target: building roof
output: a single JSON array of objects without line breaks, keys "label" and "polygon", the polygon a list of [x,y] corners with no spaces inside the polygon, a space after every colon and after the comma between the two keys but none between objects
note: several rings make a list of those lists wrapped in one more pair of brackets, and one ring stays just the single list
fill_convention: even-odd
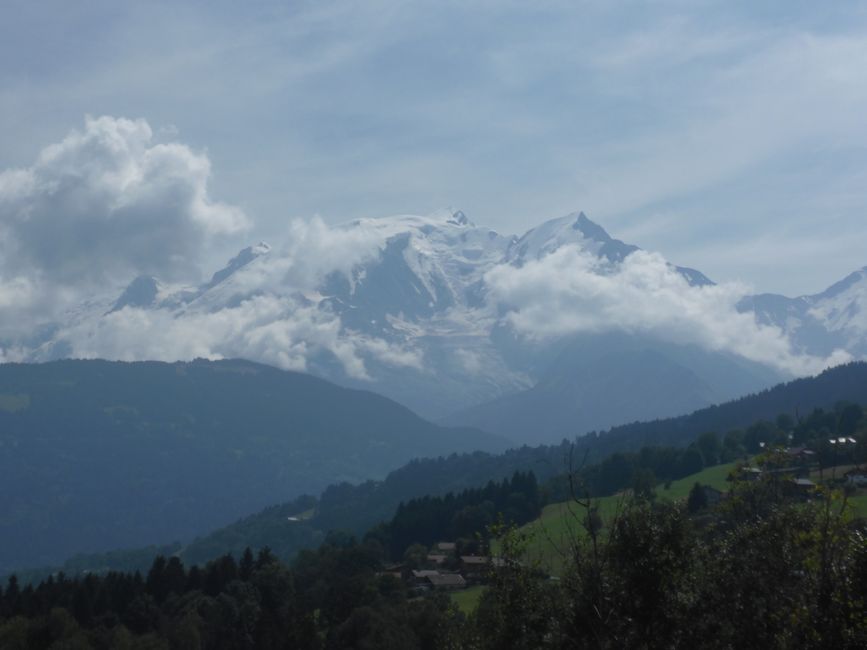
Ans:
[{"label": "building roof", "polygon": [[438,542],[437,545],[437,549],[441,551],[452,551],[456,549],[456,544],[453,542]]},{"label": "building roof", "polygon": [[793,447],[786,449],[786,453],[791,456],[806,455],[815,455],[813,451],[804,446],[799,446],[797,447]]},{"label": "building roof", "polygon": [[444,554],[427,554],[427,560],[434,563],[439,564],[443,563],[447,558],[448,556]]},{"label": "building roof", "polygon": [[435,574],[427,577],[427,580],[435,587],[462,587],[466,585],[465,579],[459,574]]},{"label": "building roof", "polygon": [[793,479],[794,484],[800,487],[815,487],[815,484],[811,480],[802,478]]},{"label": "building roof", "polygon": [[412,573],[414,578],[427,578],[433,575],[440,575],[438,570],[413,570]]},{"label": "building roof", "polygon": [[488,563],[489,559],[487,556],[461,556],[461,560],[464,564],[479,565]]}]

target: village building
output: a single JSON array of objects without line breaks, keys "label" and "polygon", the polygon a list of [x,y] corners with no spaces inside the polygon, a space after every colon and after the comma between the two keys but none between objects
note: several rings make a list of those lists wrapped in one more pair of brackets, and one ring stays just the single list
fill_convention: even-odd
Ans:
[{"label": "village building", "polygon": [[856,487],[867,487],[867,469],[861,468],[855,468],[843,474],[847,484]]},{"label": "village building", "polygon": [[438,574],[428,576],[427,580],[433,589],[440,590],[451,590],[462,589],[467,586],[466,581],[460,574],[454,573],[436,573]]}]

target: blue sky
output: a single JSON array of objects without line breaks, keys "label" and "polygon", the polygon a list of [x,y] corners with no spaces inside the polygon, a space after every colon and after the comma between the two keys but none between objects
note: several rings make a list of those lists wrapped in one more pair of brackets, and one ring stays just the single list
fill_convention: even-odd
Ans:
[{"label": "blue sky", "polygon": [[581,209],[616,236],[703,271],[715,280],[746,280],[758,290],[798,294],[818,291],[867,262],[867,10],[865,3],[601,2],[170,2],[5,2],[0,12],[0,170],[30,166],[42,148],[82,126],[85,114],[146,119],[158,140],[182,142],[211,160],[210,195],[242,208],[254,226],[214,256],[258,238],[281,241],[292,218],[318,216],[332,223],[363,216],[430,212],[445,205],[463,209],[475,222],[517,234],[546,219]]}]

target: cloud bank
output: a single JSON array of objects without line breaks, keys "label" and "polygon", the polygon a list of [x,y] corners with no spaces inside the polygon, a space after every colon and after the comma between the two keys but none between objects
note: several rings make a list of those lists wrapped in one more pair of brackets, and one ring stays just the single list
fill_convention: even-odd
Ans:
[{"label": "cloud bank", "polygon": [[340,318],[331,312],[286,295],[263,293],[259,295],[250,296],[237,304],[212,311],[153,309],[126,307],[95,320],[89,319],[63,329],[59,338],[75,357],[102,358],[131,361],[145,359],[169,361],[203,358],[244,358],[268,363],[288,370],[308,371],[311,361],[326,352],[334,356],[347,377],[369,381],[365,358],[400,367],[418,367],[421,357],[416,353],[374,338],[343,331]]},{"label": "cloud bank", "polygon": [[565,246],[539,260],[534,260],[521,267],[502,265],[491,270],[485,277],[493,298],[505,312],[504,318],[517,332],[531,338],[546,339],[581,332],[600,332],[614,330],[651,334],[673,342],[695,344],[709,350],[729,352],[794,375],[814,374],[827,367],[851,360],[850,355],[840,349],[826,359],[795,353],[787,336],[778,327],[759,325],[751,313],[739,313],[735,305],[748,293],[746,286],[734,283],[692,287],[660,254],[643,251],[633,252],[620,264],[613,267],[575,246]]}]

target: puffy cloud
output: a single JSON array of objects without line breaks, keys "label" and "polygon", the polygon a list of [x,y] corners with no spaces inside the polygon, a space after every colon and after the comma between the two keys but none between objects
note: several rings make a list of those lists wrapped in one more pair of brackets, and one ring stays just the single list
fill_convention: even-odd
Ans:
[{"label": "puffy cloud", "polygon": [[315,291],[327,275],[334,272],[343,273],[349,277],[356,266],[376,259],[386,244],[386,238],[381,233],[369,228],[335,227],[328,226],[319,216],[308,220],[297,219],[290,221],[285,244],[269,254],[269,263],[265,265],[250,265],[237,274],[233,281],[240,287],[253,291],[265,288],[281,292],[289,288],[301,291]]},{"label": "puffy cloud", "polygon": [[[415,352],[381,340],[343,331],[339,317],[328,310],[301,302],[289,296],[262,294],[240,301],[237,305],[202,311],[191,310],[147,309],[127,307],[100,317],[85,319],[62,330],[55,338],[69,356],[84,358],[106,358],[131,361],[146,359],[171,361],[197,358],[246,358],[276,365],[286,369],[306,371],[311,359],[325,351],[334,355],[348,376],[358,379],[369,379],[362,356],[395,366],[416,367],[420,366],[420,356]],[[55,356],[56,350],[50,350],[47,356]]]},{"label": "puffy cloud", "polygon": [[211,199],[206,188],[211,169],[208,158],[179,143],[156,143],[147,121],[108,117],[86,118],[84,131],[72,131],[60,142],[44,148],[31,168],[0,171],[0,250],[3,254],[1,272],[7,278],[24,270],[30,278],[41,277],[54,284],[85,286],[134,275],[158,273],[170,279],[195,276],[202,248],[214,236],[237,233],[250,225],[240,209]]},{"label": "puffy cloud", "polygon": [[620,264],[612,267],[574,246],[566,246],[543,258],[530,262],[520,268],[504,265],[494,268],[485,276],[493,299],[504,311],[504,319],[520,333],[531,338],[543,339],[578,332],[597,332],[615,329],[647,333],[680,343],[693,343],[712,350],[724,350],[796,375],[814,374],[824,368],[851,359],[845,351],[837,351],[827,359],[795,354],[788,339],[779,328],[757,324],[752,314],[738,312],[735,305],[747,292],[746,287],[734,283],[697,287],[692,286],[658,254],[637,250]]}]

